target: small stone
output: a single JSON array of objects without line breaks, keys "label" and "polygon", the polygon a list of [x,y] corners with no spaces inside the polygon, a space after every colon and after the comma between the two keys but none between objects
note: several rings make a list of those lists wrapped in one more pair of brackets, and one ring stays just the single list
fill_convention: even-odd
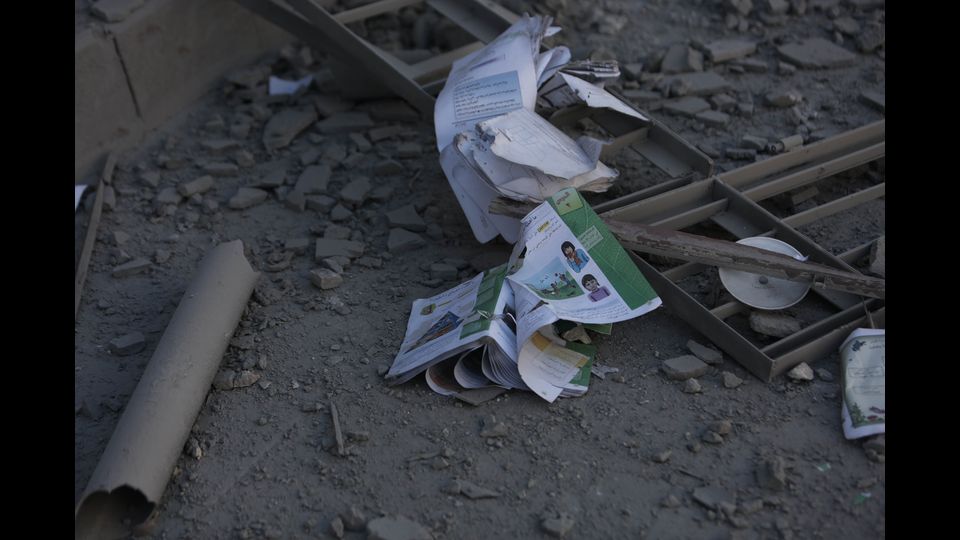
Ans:
[{"label": "small stone", "polygon": [[541,526],[544,531],[554,537],[558,538],[562,538],[574,527],[575,523],[574,519],[570,516],[564,513],[559,513],[542,517]]},{"label": "small stone", "polygon": [[287,194],[283,201],[286,207],[299,212],[303,212],[306,207],[307,199],[303,192],[294,189]]},{"label": "small stone", "polygon": [[367,525],[368,540],[432,540],[433,536],[426,528],[416,522],[400,516],[392,517],[386,516],[373,519]]},{"label": "small stone", "polygon": [[214,139],[210,140],[201,141],[201,146],[210,153],[214,155],[223,155],[230,151],[240,147],[240,143],[234,140],[220,139]]},{"label": "small stone", "polygon": [[826,382],[831,382],[834,380],[834,376],[831,372],[824,368],[820,368],[816,370],[816,374],[818,378]]},{"label": "small stone", "polygon": [[256,164],[256,161],[253,155],[249,152],[245,150],[240,150],[235,153],[234,161],[241,167],[247,168],[252,166]]},{"label": "small stone", "polygon": [[364,251],[364,243],[347,240],[323,238],[317,240],[315,254],[315,260],[319,262],[326,258],[340,256],[352,259],[362,256]]},{"label": "small stone", "polygon": [[341,204],[337,204],[330,212],[330,219],[337,222],[346,220],[352,217],[353,213],[347,208]]},{"label": "small stone", "polygon": [[342,276],[327,268],[319,268],[311,271],[309,275],[311,283],[315,286],[323,290],[333,289],[341,285],[344,281]]},{"label": "small stone", "polygon": [[398,228],[391,228],[387,243],[389,253],[394,253],[403,252],[420,248],[426,244],[425,240],[419,235],[413,232]]},{"label": "small stone", "polygon": [[340,198],[343,202],[352,207],[357,207],[363,204],[371,188],[371,184],[369,178],[362,176],[357,176],[341,189]]},{"label": "small stone", "polygon": [[171,258],[172,254],[171,250],[160,249],[156,249],[154,256],[154,262],[157,264],[163,264]]},{"label": "small stone", "polygon": [[508,429],[506,425],[502,422],[498,422],[490,426],[486,426],[480,433],[480,436],[484,438],[497,438],[506,437],[508,434]]},{"label": "small stone", "polygon": [[456,268],[446,264],[438,263],[430,265],[430,273],[432,278],[444,280],[453,280],[457,278],[458,272]]},{"label": "small stone", "polygon": [[795,381],[810,381],[814,380],[814,373],[811,367],[804,362],[802,362],[790,370],[787,374],[789,378]]},{"label": "small stone", "polygon": [[757,48],[757,44],[751,41],[736,39],[723,39],[709,43],[704,46],[708,58],[715,63],[720,63],[741,58],[754,53]]},{"label": "small stone", "polygon": [[717,94],[709,98],[709,101],[716,110],[723,111],[729,111],[736,107],[737,101],[727,94]]},{"label": "small stone", "polygon": [[417,212],[412,204],[409,204],[386,213],[390,227],[399,227],[416,232],[422,232],[426,230],[426,224]]},{"label": "small stone", "polygon": [[667,74],[674,74],[690,72],[697,72],[703,70],[703,54],[683,44],[675,44],[668,49],[661,63],[661,72]]},{"label": "small stone", "polygon": [[346,240],[350,239],[351,233],[351,229],[347,227],[335,224],[331,224],[326,227],[323,234],[323,238],[328,238]]},{"label": "small stone", "polygon": [[670,458],[672,454],[672,450],[666,450],[655,454],[652,458],[652,460],[657,463],[666,463]]},{"label": "small stone", "polygon": [[303,193],[305,195],[325,192],[328,186],[331,174],[331,170],[329,166],[325,164],[308,166],[299,176],[293,190]]},{"label": "small stone", "polygon": [[286,180],[286,171],[282,168],[276,168],[266,173],[258,180],[250,184],[249,187],[268,189],[274,189],[284,185]]},{"label": "small stone", "polygon": [[212,383],[213,387],[216,389],[225,391],[233,389],[234,381],[236,376],[236,372],[232,370],[223,370],[216,375]]},{"label": "small stone", "polygon": [[786,485],[786,475],[784,462],[781,457],[775,456],[774,458],[766,459],[759,464],[755,471],[756,479],[759,486],[763,488],[779,491],[784,489]]},{"label": "small stone", "polygon": [[377,164],[373,168],[373,173],[379,176],[390,176],[400,174],[406,171],[402,164],[397,161],[388,159]]},{"label": "small stone", "polygon": [[344,111],[338,112],[317,123],[317,129],[320,133],[327,134],[335,134],[361,131],[374,127],[374,123],[367,112],[351,111]]},{"label": "small stone", "polygon": [[399,126],[392,125],[390,126],[385,126],[372,129],[367,133],[372,142],[378,142],[398,136],[404,130]]},{"label": "small stone", "polygon": [[347,155],[347,149],[344,145],[336,144],[327,144],[325,147],[321,156],[321,160],[326,163],[336,165],[343,161]]},{"label": "small stone", "polygon": [[339,262],[337,258],[333,257],[328,257],[321,261],[324,266],[329,269],[338,274],[342,274],[344,271],[343,265]]},{"label": "small stone", "polygon": [[343,521],[340,517],[336,517],[331,521],[330,526],[331,531],[337,539],[342,539],[345,533],[345,529]]},{"label": "small stone", "polygon": [[261,375],[255,372],[248,370],[243,370],[238,374],[234,380],[233,385],[234,388],[241,388],[250,386],[256,383],[261,377]]},{"label": "small stone", "polygon": [[284,246],[284,250],[291,251],[297,254],[303,254],[308,250],[312,241],[310,238],[295,238],[286,240]]},{"label": "small stone", "polygon": [[372,148],[370,141],[368,141],[364,135],[360,133],[350,133],[349,136],[351,140],[356,146],[358,151],[364,153],[370,151]]},{"label": "small stone", "polygon": [[702,387],[700,383],[694,378],[686,379],[683,390],[684,393],[693,394],[699,393],[702,391]]},{"label": "small stone", "polygon": [[801,323],[792,317],[785,315],[755,311],[749,316],[749,321],[751,329],[761,334],[773,337],[787,337],[801,330]]},{"label": "small stone", "polygon": [[160,179],[160,174],[154,171],[149,171],[151,172],[146,172],[140,175],[140,180],[144,183],[151,187],[158,187]]},{"label": "small stone", "polygon": [[714,422],[710,424],[709,429],[721,435],[726,435],[732,432],[732,421],[725,419]]},{"label": "small stone", "polygon": [[723,443],[724,441],[723,437],[719,434],[712,430],[708,430],[702,435],[701,440],[706,443],[718,445]]},{"label": "small stone", "polygon": [[754,105],[751,103],[737,103],[737,111],[741,116],[749,117],[753,115],[754,111]]},{"label": "small stone", "polygon": [[870,24],[856,37],[856,44],[861,53],[870,53],[883,46],[885,42],[885,25],[881,24]]},{"label": "small stone", "polygon": [[754,73],[766,73],[769,68],[766,61],[758,59],[742,59],[734,62],[733,65],[741,68],[747,72]]},{"label": "small stone", "polygon": [[221,177],[234,176],[238,174],[239,170],[236,164],[232,163],[219,162],[215,163],[209,163],[204,165],[203,169],[206,174],[216,177]]},{"label": "small stone", "polygon": [[801,102],[803,99],[802,95],[798,92],[794,90],[787,90],[768,93],[766,96],[766,101],[769,105],[780,108],[784,108],[791,107]]},{"label": "small stone", "polygon": [[113,23],[120,22],[124,20],[143,5],[143,0],[99,0],[92,5],[90,9],[92,14],[101,19],[107,22]]},{"label": "small stone", "polygon": [[183,198],[176,189],[177,188],[169,187],[161,190],[154,199],[154,202],[159,205],[179,204]]},{"label": "small stone", "polygon": [[702,445],[698,442],[691,442],[686,445],[687,449],[691,452],[693,453],[697,453],[701,451],[702,447]]},{"label": "small stone", "polygon": [[879,455],[885,455],[885,434],[882,434],[875,437],[869,438],[863,445],[863,449],[866,451],[872,451]]},{"label": "small stone", "polygon": [[723,384],[725,388],[732,389],[736,388],[743,384],[743,380],[733,373],[728,371],[724,371],[722,375]]},{"label": "small stone", "polygon": [[312,195],[306,197],[305,200],[306,208],[325,213],[329,211],[337,204],[337,200],[332,197],[324,195]]},{"label": "small stone", "polygon": [[660,506],[666,508],[677,508],[681,505],[681,501],[674,495],[670,494],[660,502]]},{"label": "small stone", "polygon": [[109,349],[112,354],[119,356],[125,356],[137,353],[143,350],[146,346],[146,342],[143,334],[139,332],[133,332],[122,336],[115,338],[109,342]]},{"label": "small stone", "polygon": [[834,29],[848,36],[855,36],[860,33],[861,29],[860,25],[854,18],[847,16],[833,19],[832,23]]},{"label": "small stone", "polygon": [[715,127],[722,127],[726,126],[730,119],[729,115],[722,112],[711,110],[706,110],[695,115],[695,118],[707,125]]},{"label": "small stone", "polygon": [[809,69],[846,67],[853,64],[857,58],[855,54],[822,38],[811,38],[800,42],[782,45],[776,50],[784,59],[798,66]]},{"label": "small stone", "polygon": [[130,235],[128,233],[121,231],[114,231],[113,234],[114,242],[117,246],[121,246],[126,243],[130,239]]},{"label": "small stone", "polygon": [[700,377],[708,372],[709,366],[693,355],[683,355],[683,356],[672,358],[663,362],[660,367],[668,377],[675,380],[684,380],[696,377]]},{"label": "small stone", "polygon": [[678,99],[664,102],[663,109],[671,113],[683,116],[692,117],[699,113],[710,109],[710,104],[704,100],[696,97],[685,97]]},{"label": "small stone", "polygon": [[710,510],[718,510],[721,505],[730,504],[735,504],[735,497],[719,487],[713,486],[703,486],[695,489],[693,493],[693,499]]},{"label": "small stone", "polygon": [[718,365],[722,363],[722,354],[714,349],[703,345],[693,340],[688,340],[686,346],[689,351],[706,363],[712,365]]},{"label": "small stone", "polygon": [[269,192],[254,188],[241,187],[233,197],[228,201],[228,207],[232,209],[239,210],[248,208],[258,204],[266,200],[269,196]]},{"label": "small stone", "polygon": [[339,515],[347,530],[354,531],[361,531],[365,529],[367,518],[356,506],[351,506],[347,511],[342,513]]},{"label": "small stone", "polygon": [[150,268],[152,264],[150,261],[144,258],[138,258],[115,267],[112,271],[112,276],[117,278],[121,277],[125,277],[140,273]]},{"label": "small stone", "polygon": [[299,109],[286,109],[272,116],[265,127],[262,140],[265,148],[270,152],[288,146],[297,135],[317,120],[317,114],[315,108],[301,108]]},{"label": "small stone", "polygon": [[668,88],[672,88],[678,85],[685,90],[682,95],[693,96],[707,96],[727,91],[731,89],[732,85],[720,75],[712,71],[704,71],[677,75],[670,77],[664,79],[661,84]]},{"label": "small stone", "polygon": [[762,151],[766,148],[767,144],[767,139],[750,135],[744,135],[741,139],[740,143],[742,148],[755,150],[758,151]]},{"label": "small stone", "polygon": [[206,175],[189,182],[180,184],[177,189],[182,197],[190,197],[196,194],[200,194],[204,193],[213,187],[214,181],[212,177],[208,175]]}]

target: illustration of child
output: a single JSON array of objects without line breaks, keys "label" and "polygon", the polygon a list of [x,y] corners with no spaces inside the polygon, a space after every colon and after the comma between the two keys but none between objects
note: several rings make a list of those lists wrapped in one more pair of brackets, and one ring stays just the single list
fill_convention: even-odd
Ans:
[{"label": "illustration of child", "polygon": [[592,302],[596,302],[609,296],[610,292],[606,286],[601,287],[599,284],[597,279],[591,274],[586,274],[583,278],[581,282],[585,289],[590,291],[589,297]]},{"label": "illustration of child", "polygon": [[579,273],[589,261],[589,259],[584,251],[580,249],[576,249],[572,243],[566,240],[561,246],[561,249],[569,265],[575,272]]}]

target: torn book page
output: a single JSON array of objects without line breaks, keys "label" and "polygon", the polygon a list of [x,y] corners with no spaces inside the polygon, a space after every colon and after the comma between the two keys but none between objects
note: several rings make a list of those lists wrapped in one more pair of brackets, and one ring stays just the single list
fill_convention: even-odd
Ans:
[{"label": "torn book page", "polygon": [[525,108],[532,111],[536,102],[537,78],[535,59],[539,52],[541,41],[550,24],[550,17],[523,16],[507,30],[483,48],[453,63],[447,82],[437,98],[435,109],[435,126],[438,150],[442,151],[448,145],[452,143],[456,134],[473,128],[478,121],[497,116],[516,109]]},{"label": "torn book page", "polygon": [[541,86],[561,69],[565,65],[569,62],[571,55],[569,48],[562,46],[558,46],[543,52],[538,55],[536,61],[537,87]]},{"label": "torn book page", "polygon": [[597,166],[572,139],[539,115],[526,109],[519,109],[510,113],[479,123],[478,128],[485,137],[491,140],[490,148],[493,153],[510,162],[533,167],[549,175],[569,179],[589,172]]},{"label": "torn book page", "polygon": [[578,98],[592,108],[605,108],[610,109],[625,115],[649,122],[649,119],[601,87],[569,74],[561,72],[559,76],[577,96]]}]

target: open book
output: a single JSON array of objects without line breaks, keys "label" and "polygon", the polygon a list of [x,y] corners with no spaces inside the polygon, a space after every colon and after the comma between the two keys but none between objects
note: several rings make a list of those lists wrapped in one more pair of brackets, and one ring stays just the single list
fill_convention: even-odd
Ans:
[{"label": "open book", "polygon": [[427,370],[428,384],[440,393],[454,393],[463,389],[497,386],[510,389],[531,390],[550,402],[559,397],[582,395],[587,390],[595,347],[564,339],[559,329],[570,322],[588,325],[604,325],[638,317],[658,307],[662,301],[608,229],[577,191],[570,187],[554,194],[521,221],[520,241],[508,262],[436,296],[414,301],[405,338],[386,378],[390,384],[400,384]]}]

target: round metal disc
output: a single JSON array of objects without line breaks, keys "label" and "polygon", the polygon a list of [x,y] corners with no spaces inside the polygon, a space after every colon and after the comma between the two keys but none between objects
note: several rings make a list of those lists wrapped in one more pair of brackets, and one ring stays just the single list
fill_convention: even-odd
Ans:
[{"label": "round metal disc", "polygon": [[[801,301],[805,296],[810,288],[808,284],[736,270],[722,268],[718,268],[720,279],[725,288],[739,301],[754,308],[769,310],[777,310],[787,308]],[[736,243],[767,250],[791,256],[799,260],[803,259],[802,254],[790,245],[777,239],[765,237],[752,237],[742,239]]]}]

